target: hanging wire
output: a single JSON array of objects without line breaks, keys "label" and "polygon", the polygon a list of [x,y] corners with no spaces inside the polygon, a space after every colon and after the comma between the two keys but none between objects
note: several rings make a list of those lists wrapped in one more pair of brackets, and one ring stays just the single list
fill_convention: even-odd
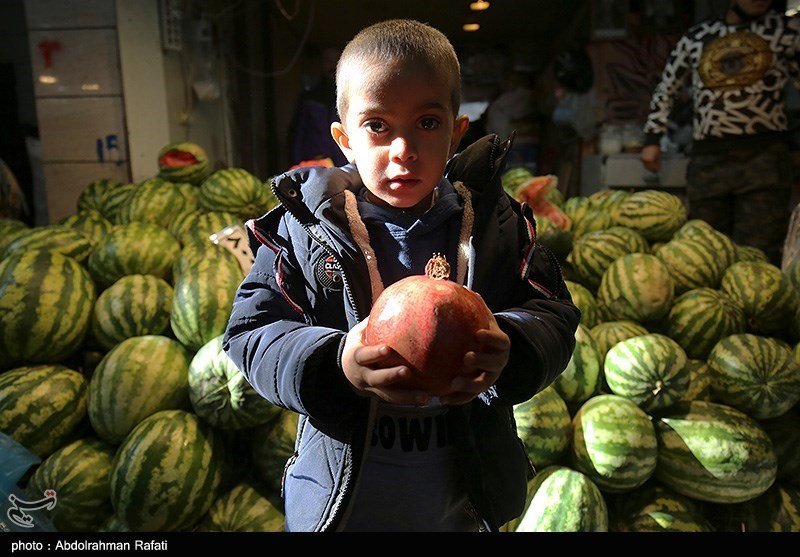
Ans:
[{"label": "hanging wire", "polygon": [[[239,62],[234,55],[229,53],[229,58],[231,62],[236,68],[249,75],[268,78],[278,77],[289,73],[295,66],[308,40],[314,20],[316,0],[311,0],[309,4],[309,14],[307,23],[299,43],[292,57],[287,66],[280,70],[273,72],[263,72],[246,67]],[[275,0],[277,4],[281,0]]]},{"label": "hanging wire", "polygon": [[297,16],[299,12],[300,8],[300,0],[295,0],[295,6],[294,13],[289,15],[283,6],[282,0],[274,0],[275,5],[284,17],[286,20],[290,21],[294,20]]}]

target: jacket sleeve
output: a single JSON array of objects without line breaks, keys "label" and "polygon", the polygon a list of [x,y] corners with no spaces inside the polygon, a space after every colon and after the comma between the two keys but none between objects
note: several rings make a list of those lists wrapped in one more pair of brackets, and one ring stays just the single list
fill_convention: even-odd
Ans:
[{"label": "jacket sleeve", "polygon": [[303,309],[306,305],[302,277],[285,249],[269,243],[258,246],[257,242],[251,241],[256,249],[253,267],[240,285],[234,300],[230,317],[223,341],[224,350],[257,392],[273,404],[307,415],[322,423],[334,424],[347,419],[365,399],[356,395],[343,375],[339,361],[340,352],[346,333],[337,329],[309,324]]},{"label": "jacket sleeve", "polygon": [[651,98],[649,114],[643,128],[646,138],[645,143],[650,144],[656,144],[662,136],[666,134],[670,117],[675,100],[683,87],[687,82],[692,71],[690,53],[691,40],[685,34],[678,42],[670,54],[665,64],[661,79],[657,85]]}]

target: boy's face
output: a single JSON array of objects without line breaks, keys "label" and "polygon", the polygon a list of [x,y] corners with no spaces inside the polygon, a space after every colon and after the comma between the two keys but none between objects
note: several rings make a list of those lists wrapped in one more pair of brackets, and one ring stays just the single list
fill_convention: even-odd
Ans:
[{"label": "boy's face", "polygon": [[347,92],[348,106],[341,123],[331,124],[332,135],[349,161],[355,163],[374,203],[422,213],[429,208],[432,193],[442,176],[447,161],[453,154],[468,125],[467,117],[456,118],[451,105],[451,88],[446,79],[406,67],[388,67],[351,69]]}]

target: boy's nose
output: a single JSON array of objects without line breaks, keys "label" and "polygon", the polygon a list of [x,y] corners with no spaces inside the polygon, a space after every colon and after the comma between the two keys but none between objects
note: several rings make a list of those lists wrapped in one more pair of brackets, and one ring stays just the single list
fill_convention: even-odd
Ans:
[{"label": "boy's nose", "polygon": [[413,142],[408,136],[396,136],[393,140],[390,147],[390,156],[393,161],[400,162],[405,162],[416,158],[416,150]]}]

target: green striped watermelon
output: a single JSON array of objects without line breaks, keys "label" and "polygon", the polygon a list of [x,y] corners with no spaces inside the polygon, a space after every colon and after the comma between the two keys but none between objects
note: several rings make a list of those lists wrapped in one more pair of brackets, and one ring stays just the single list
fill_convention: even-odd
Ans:
[{"label": "green striped watermelon", "polygon": [[223,260],[229,265],[242,268],[235,255],[228,249],[207,239],[195,239],[182,247],[173,265],[172,271],[173,281],[177,281],[179,277],[185,274],[186,272],[197,264],[212,259],[218,259]]},{"label": "green striped watermelon", "polygon": [[242,482],[217,498],[208,512],[198,525],[195,531],[202,532],[281,532],[285,529],[284,525],[285,519],[282,509],[282,502],[274,494],[266,493],[263,488],[251,482]]},{"label": "green striped watermelon", "polygon": [[101,347],[107,350],[128,338],[149,335],[163,335],[168,333],[172,302],[173,288],[167,281],[154,275],[130,274],[120,278],[98,296],[93,309],[91,326],[94,339],[98,342]]},{"label": "green striped watermelon", "polygon": [[626,492],[609,505],[610,532],[714,532],[714,528],[704,515],[703,510],[694,500],[678,493],[663,485],[654,482],[650,482],[643,487],[632,492]]},{"label": "green striped watermelon", "polygon": [[83,342],[90,327],[91,311],[96,298],[95,285],[86,269],[73,258],[48,250],[32,250],[21,252],[0,261],[0,370],[25,364],[60,363],[77,351]]},{"label": "green striped watermelon", "polygon": [[718,255],[711,246],[699,239],[688,237],[671,240],[661,245],[653,254],[664,262],[672,277],[675,288],[675,294],[678,295],[695,288],[703,287],[718,288],[725,269]]},{"label": "green striped watermelon", "polygon": [[672,239],[675,240],[688,238],[699,241],[710,247],[715,254],[718,260],[719,267],[725,270],[731,265],[737,261],[736,248],[734,242],[726,235],[718,231],[712,227],[705,221],[698,219],[693,219],[688,221],[674,234]]},{"label": "green striped watermelon", "polygon": [[276,418],[281,408],[272,404],[256,392],[222,348],[223,335],[219,335],[208,342],[197,351],[191,361],[188,372],[189,396],[192,407],[196,414],[211,425],[218,429],[245,429],[265,424]]},{"label": "green striped watermelon", "polygon": [[276,419],[264,425],[256,427],[252,439],[252,454],[255,476],[274,492],[281,492],[283,475],[288,461],[293,454],[297,432],[298,420],[298,414],[288,410],[282,410]]},{"label": "green striped watermelon", "polygon": [[681,345],[689,358],[705,359],[718,341],[727,336],[745,332],[747,327],[745,315],[743,309],[735,303],[722,291],[708,287],[700,287],[683,293],[675,299],[667,317],[667,334]]},{"label": "green striped watermelon", "polygon": [[51,511],[44,511],[59,532],[94,532],[99,530],[104,522],[114,513],[111,504],[109,478],[112,460],[117,447],[92,436],[82,438],[65,445],[54,452],[35,469],[26,486],[27,493],[34,499],[40,498],[45,490],[52,489],[56,491],[57,503]]},{"label": "green striped watermelon", "polygon": [[712,349],[707,359],[711,371],[713,396],[716,401],[735,407],[756,419],[774,418],[783,414],[800,401],[800,365],[794,360],[791,350],[777,340],[749,333],[731,335],[720,340]]},{"label": "green striped watermelon", "polygon": [[31,230],[31,227],[26,223],[18,219],[12,218],[6,218],[0,217],[0,261],[2,258],[2,254],[6,246],[12,242],[17,238],[26,234]]},{"label": "green striped watermelon", "polygon": [[518,189],[527,182],[533,179],[533,174],[526,167],[511,167],[502,173],[501,178],[501,183],[504,190],[513,197]]},{"label": "green striped watermelon", "polygon": [[705,359],[690,359],[689,362],[690,376],[689,386],[681,401],[702,400],[711,400],[713,396],[712,389],[712,379],[710,367]]},{"label": "green striped watermelon", "polygon": [[736,261],[758,261],[767,262],[769,261],[768,257],[764,251],[758,247],[746,245],[734,244],[736,257]]},{"label": "green striped watermelon", "polygon": [[623,202],[632,193],[623,189],[605,189],[594,192],[587,196],[591,207],[595,209],[602,209],[611,212]]},{"label": "green striped watermelon", "polygon": [[759,420],[760,424],[771,439],[778,461],[777,480],[791,484],[800,488],[800,414],[796,411],[789,411],[781,415],[770,419]]},{"label": "green striped watermelon", "polygon": [[219,494],[221,478],[220,463],[220,445],[215,431],[191,412],[180,410],[162,410],[144,419],[125,437],[113,460],[110,476],[110,498],[116,514],[124,527],[135,532],[158,532],[191,530],[209,510]]},{"label": "green striped watermelon", "polygon": [[653,418],[658,442],[658,461],[654,477],[677,492],[697,500],[715,503],[739,503],[759,496],[771,486],[776,479],[777,459],[771,440],[758,422],[740,410],[720,403],[696,400],[676,403]]},{"label": "green striped watermelon", "polygon": [[86,234],[75,228],[62,224],[50,224],[32,228],[23,235],[18,236],[6,246],[0,256],[0,260],[7,258],[14,254],[31,250],[44,250],[53,251],[71,257],[80,263],[85,261],[92,250],[92,241]]},{"label": "green striped watermelon", "polygon": [[109,192],[123,185],[122,183],[117,180],[106,178],[102,178],[93,181],[87,184],[80,192],[78,196],[76,208],[79,212],[85,210],[95,210],[102,214],[104,213],[105,199]]},{"label": "green striped watermelon", "polygon": [[571,295],[573,302],[581,311],[581,324],[590,329],[596,325],[599,319],[597,302],[593,293],[583,285],[579,283],[567,280],[566,285]]},{"label": "green striped watermelon", "polygon": [[82,374],[64,365],[46,365],[23,366],[0,373],[0,430],[40,458],[45,458],[70,441],[87,414],[87,382]]},{"label": "green striped watermelon", "polygon": [[580,215],[576,220],[572,222],[570,229],[573,234],[574,241],[589,233],[609,229],[615,225],[610,213],[607,209],[595,208],[590,207],[587,211]]},{"label": "green striped watermelon", "polygon": [[189,141],[178,141],[167,144],[159,151],[158,156],[159,177],[165,180],[173,182],[184,182],[198,186],[211,172],[210,163],[205,149],[196,143]]},{"label": "green striped watermelon", "polygon": [[632,253],[620,257],[610,264],[604,273],[597,294],[598,303],[606,307],[616,320],[632,320],[641,323],[660,320],[668,314],[674,300],[674,285],[672,277],[663,262],[652,254]]},{"label": "green striped watermelon", "polygon": [[649,245],[646,239],[637,231],[619,226],[614,226],[604,230],[588,233],[573,243],[572,250],[566,259],[571,266],[576,276],[577,280],[591,291],[596,291],[600,284],[604,273],[613,262],[621,256],[636,252],[645,253],[649,252]]},{"label": "green striped watermelon", "polygon": [[762,494],[752,499],[732,505],[717,505],[708,512],[715,514],[715,519],[721,532],[777,532],[796,533],[800,532],[800,488],[777,481]]},{"label": "green striped watermelon", "polygon": [[650,412],[668,407],[684,397],[690,385],[690,371],[689,360],[685,352],[676,341],[662,334],[651,333],[623,340],[608,350],[604,364],[604,372],[607,385],[613,393],[631,400],[645,411]]},{"label": "green striped watermelon", "polygon": [[238,263],[234,265],[225,259],[210,259],[197,263],[185,272],[175,277],[173,298],[170,318],[172,329],[176,338],[192,351],[196,351],[217,336],[223,334],[227,325],[236,292],[245,275]]},{"label": "green striped watermelon", "polygon": [[97,366],[89,382],[88,395],[88,414],[92,427],[100,438],[114,444],[119,444],[131,430],[145,418],[161,410],[172,409],[190,409],[188,390],[188,371],[191,359],[190,355],[182,345],[172,338],[156,335],[127,338],[109,350]]},{"label": "green striped watermelon", "polygon": [[224,168],[214,172],[200,184],[199,206],[208,211],[221,211],[234,213],[244,220],[260,216],[277,204],[277,200],[274,196],[269,186],[248,171],[240,168]]},{"label": "green striped watermelon", "polygon": [[631,491],[643,485],[654,473],[657,459],[657,443],[654,429],[649,417],[638,405],[629,399],[612,394],[602,394],[593,397],[585,402],[574,415],[572,420],[573,438],[570,455],[573,467],[591,479],[603,493],[615,493]]},{"label": "green striped watermelon", "polygon": [[514,416],[518,435],[525,445],[529,457],[535,469],[542,469],[548,466],[560,463],[571,443],[572,433],[571,417],[567,405],[552,385],[550,385],[527,401],[514,406]]},{"label": "green striped watermelon", "polygon": [[102,215],[114,224],[122,224],[121,213],[125,210],[128,200],[138,188],[138,184],[134,183],[125,183],[108,191],[103,198],[103,203],[100,211]]},{"label": "green striped watermelon", "polygon": [[130,194],[125,205],[121,207],[117,217],[119,223],[124,224],[135,222],[140,222],[158,225],[166,229],[170,226],[172,222],[182,214],[198,209],[198,200],[196,196],[186,196],[180,185],[158,178],[150,178],[140,183],[136,189]]},{"label": "green striped watermelon", "polygon": [[628,195],[612,212],[613,219],[616,224],[630,228],[639,232],[650,242],[667,241],[687,222],[688,212],[680,197],[671,193],[658,190],[639,190]]},{"label": "green striped watermelon", "polygon": [[602,374],[602,362],[598,347],[588,328],[579,324],[575,333],[576,344],[571,358],[563,372],[556,378],[552,385],[565,402],[569,405],[580,405],[595,394],[598,390]]},{"label": "green striped watermelon", "polygon": [[767,335],[784,334],[791,329],[791,325],[800,301],[800,294],[778,267],[766,262],[754,261],[736,262],[726,270],[722,278],[720,287],[732,300],[743,308],[747,321],[748,332]]},{"label": "green striped watermelon", "polygon": [[208,241],[209,236],[222,230],[231,225],[243,225],[243,221],[236,215],[229,212],[197,210],[180,215],[173,222],[168,230],[178,239],[182,246],[198,241]]},{"label": "green striped watermelon", "polygon": [[[96,210],[92,209],[86,209],[63,218],[59,220],[58,224],[71,227],[84,234],[89,240],[93,248],[101,239],[112,230],[114,225],[100,213]],[[87,252],[86,257],[89,257]]]},{"label": "green striped watermelon", "polygon": [[125,275],[134,274],[150,274],[164,279],[170,282],[172,267],[180,252],[180,243],[164,228],[153,223],[132,222],[118,226],[97,245],[87,260],[87,266],[95,282],[103,289],[108,287]]},{"label": "green striped watermelon", "polygon": [[597,343],[602,362],[604,362],[607,353],[609,349],[620,341],[637,336],[648,334],[649,330],[643,325],[631,320],[619,320],[615,321],[606,321],[599,323],[590,330],[592,336]]},{"label": "green striped watermelon", "polygon": [[555,465],[540,471],[530,484],[528,500],[524,513],[515,523],[513,527],[515,532],[608,532],[608,509],[602,494],[597,485],[583,473],[565,466]]}]

